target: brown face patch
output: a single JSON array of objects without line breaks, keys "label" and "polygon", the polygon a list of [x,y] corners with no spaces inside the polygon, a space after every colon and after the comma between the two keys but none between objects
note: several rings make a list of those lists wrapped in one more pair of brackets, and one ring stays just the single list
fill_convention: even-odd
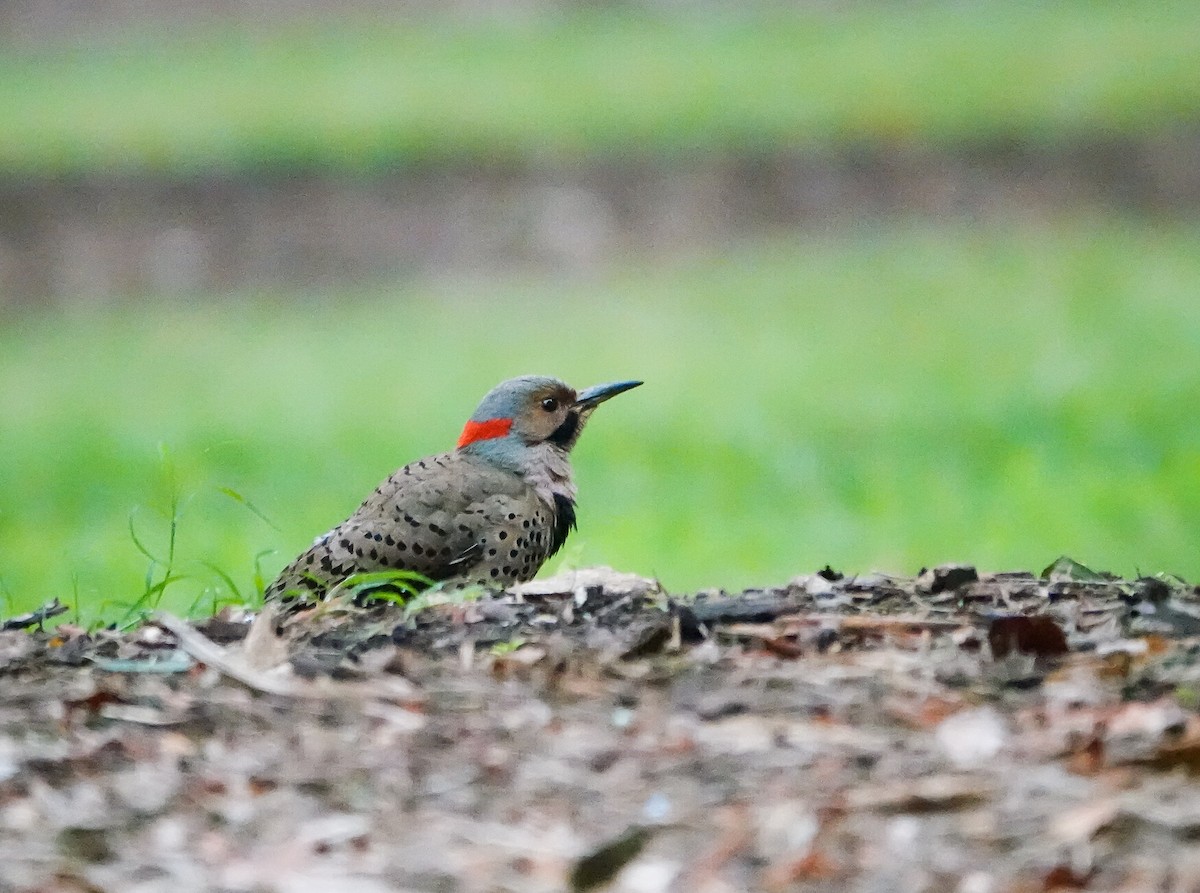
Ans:
[{"label": "brown face patch", "polygon": [[551,385],[531,392],[519,415],[514,421],[513,428],[528,444],[539,443],[549,440],[554,433],[566,420],[576,399],[576,394],[574,390],[564,385],[555,386]]}]

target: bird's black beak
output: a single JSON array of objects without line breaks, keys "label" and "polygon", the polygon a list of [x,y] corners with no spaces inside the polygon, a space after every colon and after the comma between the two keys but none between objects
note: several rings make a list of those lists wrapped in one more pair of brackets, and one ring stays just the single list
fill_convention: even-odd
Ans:
[{"label": "bird's black beak", "polygon": [[585,389],[578,394],[574,407],[578,409],[589,410],[594,408],[601,403],[619,394],[639,386],[644,383],[640,381],[621,381],[593,386]]}]

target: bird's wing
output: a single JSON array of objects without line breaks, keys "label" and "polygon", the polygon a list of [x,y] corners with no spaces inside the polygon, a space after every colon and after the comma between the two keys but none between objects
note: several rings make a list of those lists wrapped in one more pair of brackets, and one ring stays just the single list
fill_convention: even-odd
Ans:
[{"label": "bird's wing", "polygon": [[302,597],[321,596],[331,586],[355,573],[392,570],[415,571],[435,581],[468,577],[474,568],[497,551],[491,540],[516,519],[517,525],[541,504],[534,491],[515,476],[455,452],[417,461],[397,471],[379,486],[347,520],[317,540],[312,547],[286,568],[267,591],[268,598],[295,591]]}]

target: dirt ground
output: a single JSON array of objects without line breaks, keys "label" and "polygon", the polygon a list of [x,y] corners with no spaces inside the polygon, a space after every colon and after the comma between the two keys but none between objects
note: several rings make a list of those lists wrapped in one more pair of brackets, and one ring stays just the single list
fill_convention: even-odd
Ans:
[{"label": "dirt ground", "polygon": [[39,628],[39,617],[15,618],[0,633],[0,891],[345,891],[825,891],[1194,891],[1200,881],[1200,591],[1174,578],[1119,581],[1062,559],[1043,574],[980,574],[966,565],[937,568],[915,578],[844,577],[827,569],[774,590],[672,596],[650,581],[601,569],[577,572],[473,601],[423,598],[409,606],[357,607],[342,601],[287,616],[226,614],[195,626],[165,615],[129,634]]}]

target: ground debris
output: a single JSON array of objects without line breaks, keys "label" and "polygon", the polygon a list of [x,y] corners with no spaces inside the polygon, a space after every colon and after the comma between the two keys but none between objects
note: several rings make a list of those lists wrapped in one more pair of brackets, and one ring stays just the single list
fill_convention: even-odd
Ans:
[{"label": "ground debris", "polygon": [[988,627],[988,641],[994,658],[1001,659],[1012,653],[1030,654],[1039,657],[1057,657],[1069,653],[1068,641],[1059,624],[1051,617],[1043,615],[1017,615],[995,617]]},{"label": "ground debris", "polygon": [[940,775],[910,781],[896,782],[880,786],[858,786],[848,793],[846,800],[847,809],[868,809],[899,813],[916,813],[959,809],[985,802],[996,794],[986,779],[975,776]]},{"label": "ground debris", "polygon": [[976,570],[973,566],[967,565],[948,564],[924,570],[918,574],[916,584],[919,589],[930,594],[957,590],[969,583],[976,582],[979,578]]},{"label": "ground debris", "polygon": [[46,621],[54,617],[67,613],[69,609],[56,598],[34,611],[29,613],[9,618],[0,622],[0,631],[22,630],[35,626],[42,627]]},{"label": "ground debris", "polygon": [[579,860],[571,870],[569,880],[571,890],[581,893],[605,885],[614,878],[621,869],[641,852],[652,835],[652,829],[634,825],[614,839],[605,843]]},{"label": "ground debris", "polygon": [[165,615],[131,633],[26,624],[0,633],[0,890],[526,891],[820,890],[951,890],[1190,889],[1200,873],[1200,645],[1190,624],[1200,602],[1192,586],[1170,577],[1118,580],[1063,559],[1041,576],[946,565],[915,578],[822,572],[744,594],[669,595],[655,582],[602,569],[469,598],[435,593],[407,606],[332,602],[290,614],[226,612],[198,625]]}]

